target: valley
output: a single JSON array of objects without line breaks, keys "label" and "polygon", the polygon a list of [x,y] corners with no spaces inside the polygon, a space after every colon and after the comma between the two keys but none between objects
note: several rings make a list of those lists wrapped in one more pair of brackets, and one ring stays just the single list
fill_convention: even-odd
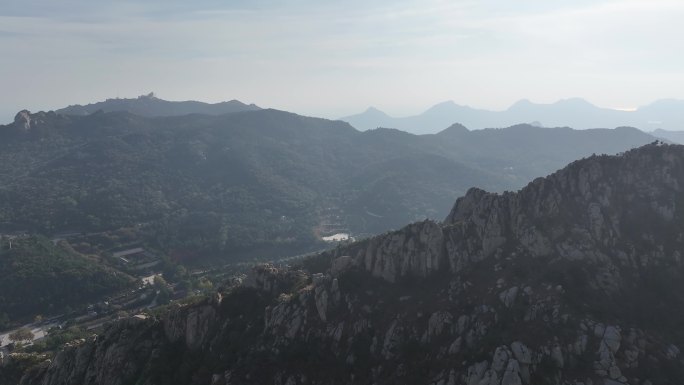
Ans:
[{"label": "valley", "polygon": [[0,17],[0,385],[683,385],[684,381],[684,56],[679,37],[684,36],[684,0],[523,1],[415,0],[355,2],[299,1],[150,1],[24,0],[1,2]]},{"label": "valley", "polygon": [[[122,112],[100,113],[84,116],[62,115],[54,113],[18,114],[15,123],[0,127],[0,176],[0,232],[27,231],[52,237],[61,233],[113,231],[124,228],[130,229],[151,245],[183,263],[201,265],[258,258],[270,259],[313,251],[324,247],[321,237],[347,232],[358,238],[394,229],[415,220],[441,218],[454,200],[473,185],[493,191],[516,190],[535,177],[552,172],[571,161],[595,153],[615,153],[654,141],[654,137],[634,129],[598,130],[549,129],[522,125],[501,129],[470,131],[456,124],[435,135],[416,136],[385,128],[361,133],[345,123],[306,117],[269,109],[231,113],[218,116],[201,115],[149,118]],[[321,233],[325,226],[338,226],[340,231]]]},{"label": "valley", "polygon": [[586,383],[605,384],[666,384],[684,374],[680,347],[684,342],[679,325],[683,300],[677,288],[681,285],[682,213],[680,205],[684,175],[684,147],[655,143],[615,156],[594,156],[574,162],[545,178],[538,178],[516,193],[491,194],[475,187],[457,201],[443,222],[419,221],[403,228],[292,262],[287,267],[261,263],[240,283],[225,286],[192,304],[171,306],[161,313],[125,319],[111,325],[99,337],[86,338],[61,350],[53,361],[40,362],[39,355],[14,361],[14,368],[23,367],[22,384],[59,384],[69,378],[84,384],[115,384],[136,381],[173,384],[317,383],[540,384]]},{"label": "valley", "polygon": [[[575,297],[563,297],[567,284],[587,284],[586,267],[569,266],[571,277],[561,270],[535,271],[526,260],[507,266],[521,252],[508,244],[517,238],[529,252],[545,254],[555,246],[562,253],[577,253],[564,241],[539,239],[538,229],[556,223],[541,217],[542,207],[529,219],[535,226],[489,236],[511,224],[489,224],[504,213],[482,222],[481,213],[469,219],[476,226],[452,235],[473,202],[487,198],[482,189],[494,191],[506,199],[539,175],[549,174],[567,163],[610,165],[613,160],[673,147],[654,143],[655,137],[632,128],[579,130],[518,125],[502,129],[470,130],[456,123],[433,135],[414,135],[388,128],[361,132],[342,122],[311,118],[269,109],[250,109],[221,115],[145,117],[126,112],[97,112],[84,116],[47,112],[18,114],[14,124],[0,126],[0,173],[5,176],[0,186],[1,265],[4,281],[0,284],[3,330],[2,355],[14,358],[8,369],[27,373],[23,383],[30,384],[41,359],[92,345],[94,336],[106,336],[129,325],[160,325],[193,309],[214,314],[203,322],[219,322],[219,313],[239,310],[221,305],[221,297],[250,298],[256,308],[265,307],[280,321],[244,314],[248,329],[259,323],[282,323],[292,316],[308,319],[309,315],[288,315],[291,298],[308,301],[305,287],[321,293],[314,295],[316,312],[324,323],[329,319],[326,308],[342,301],[330,278],[350,280],[344,285],[361,303],[377,296],[393,310],[363,311],[383,329],[391,322],[386,315],[411,307],[431,309],[474,306],[473,298],[487,299],[493,288],[472,289],[476,296],[455,300],[467,287],[488,283],[487,268],[502,274],[541,274],[544,288],[529,288],[574,307]],[[355,366],[356,354],[364,354],[364,366],[353,369],[352,383],[397,373],[397,382],[422,382],[416,377],[402,379],[402,368],[374,368],[371,376],[369,364],[405,354],[430,355],[424,344],[427,337],[411,336],[398,348],[365,349],[346,357],[347,365]],[[248,332],[250,346],[277,336],[271,343],[295,354],[279,334],[296,335],[301,325],[281,326],[269,337]],[[494,283],[506,307],[528,288],[521,284],[505,288],[505,276]],[[468,355],[482,356],[492,347],[472,341],[486,335],[484,328],[469,343]],[[264,372],[253,378],[269,382],[293,369],[281,368],[281,372]],[[173,383],[196,383],[187,376],[200,369],[192,364]],[[167,350],[167,336],[152,343],[173,356],[186,350]],[[448,278],[471,264],[473,278]],[[30,329],[32,338],[11,342],[8,336]],[[585,290],[610,290],[602,277]],[[193,350],[202,348],[207,335],[185,343]],[[403,320],[407,325],[421,322],[424,310]],[[249,348],[229,353],[252,361]],[[466,374],[444,373],[444,385]],[[497,208],[511,210],[521,203],[494,203]],[[322,351],[328,365],[336,365],[330,351]],[[484,236],[481,251],[468,244]],[[516,194],[534,190],[539,178]],[[544,202],[545,209],[567,204]],[[185,333],[207,333],[187,326]],[[343,323],[337,325],[334,333],[345,333]],[[447,215],[455,199],[461,195],[455,209]],[[362,343],[350,335],[349,345]],[[594,154],[621,153],[612,158]],[[244,375],[242,368],[228,376]],[[512,214],[520,223],[524,214]],[[367,272],[355,271],[365,263]],[[561,295],[550,290],[559,285]],[[488,258],[496,250],[495,263]],[[567,211],[565,224],[573,219]],[[574,238],[586,231],[577,229]],[[469,317],[490,317],[485,313]]]}]

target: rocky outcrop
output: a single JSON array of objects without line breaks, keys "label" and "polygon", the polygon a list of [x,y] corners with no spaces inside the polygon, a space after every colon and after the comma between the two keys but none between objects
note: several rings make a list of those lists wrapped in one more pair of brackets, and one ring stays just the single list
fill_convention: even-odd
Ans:
[{"label": "rocky outcrop", "polygon": [[619,157],[597,156],[573,163],[566,168],[545,178],[539,178],[518,193],[491,194],[474,188],[457,201],[444,224],[470,226],[483,253],[489,255],[506,242],[513,241],[531,256],[546,256],[553,254],[570,259],[582,258],[595,261],[608,257],[602,249],[616,246],[629,231],[626,227],[644,215],[655,221],[666,223],[674,219],[677,194],[682,193],[681,176],[683,165],[680,147],[655,144],[628,152]]},{"label": "rocky outcrop", "polygon": [[14,122],[15,127],[17,127],[25,131],[27,131],[31,129],[31,116],[29,111],[27,110],[22,110],[15,115]]},{"label": "rocky outcrop", "polygon": [[282,269],[270,264],[260,264],[255,267],[247,278],[246,285],[268,293],[274,295],[290,292],[295,287],[303,285],[309,278],[306,273],[300,270],[290,269]]},{"label": "rocky outcrop", "polygon": [[133,382],[142,375],[153,361],[154,355],[158,352],[164,341],[163,335],[155,322],[133,317],[127,320],[117,323],[101,336],[66,348],[60,352],[50,361],[28,372],[21,381],[22,384],[41,383],[39,384],[121,385]]},{"label": "rocky outcrop", "polygon": [[12,127],[15,132],[24,133],[32,132],[41,127],[44,128],[46,120],[60,127],[65,122],[69,120],[67,117],[57,116],[53,111],[45,112],[41,111],[36,113],[32,113],[27,110],[20,110],[15,116],[13,124],[12,124],[7,127]]},{"label": "rocky outcrop", "polygon": [[[680,251],[676,248],[666,255],[658,249],[664,234],[653,230],[668,227],[675,217],[676,199],[683,192],[682,179],[684,167],[679,146],[655,144],[616,157],[596,156],[577,162],[546,178],[539,178],[517,193],[492,194],[479,189],[472,189],[458,201],[442,225],[429,221],[412,224],[403,229],[339,249],[329,256],[334,260],[332,269],[335,275],[346,269],[361,267],[375,276],[393,283],[405,276],[424,277],[445,269],[457,273],[487,258],[522,254],[535,258],[557,258],[571,261],[580,260],[595,266],[594,284],[608,291],[620,289],[624,269],[661,263],[663,259],[681,261]],[[635,232],[633,224],[645,220],[651,221],[645,233]]]},{"label": "rocky outcrop", "polygon": [[412,224],[401,230],[360,242],[345,248],[338,249],[333,258],[332,269],[333,275],[357,267],[362,267],[374,276],[379,277],[389,282],[395,282],[403,277],[417,277],[424,278],[433,273],[440,270],[444,262],[444,242],[442,229],[440,225],[432,221],[427,221]]},{"label": "rocky outcrop", "polygon": [[216,309],[212,306],[206,305],[201,307],[195,307],[188,309],[178,309],[174,312],[170,312],[163,323],[165,336],[171,343],[182,342],[189,350],[195,350],[200,348],[206,344],[209,338],[211,329],[216,326],[217,321],[216,316]]},{"label": "rocky outcrop", "polygon": [[[684,379],[681,324],[684,318],[684,269],[680,256],[684,246],[684,147],[655,144],[614,157],[598,156],[576,162],[547,178],[536,180],[518,193],[491,194],[475,189],[459,200],[443,224],[424,221],[387,234],[336,249],[303,262],[298,268],[257,265],[247,287],[234,288],[217,299],[174,309],[159,319],[128,321],[115,325],[98,338],[68,349],[24,375],[23,384],[118,383],[171,384],[344,384],[525,385],[548,384],[671,385]],[[304,267],[321,265],[329,260],[328,269],[309,272]],[[162,367],[169,373],[165,377],[155,369]]]}]

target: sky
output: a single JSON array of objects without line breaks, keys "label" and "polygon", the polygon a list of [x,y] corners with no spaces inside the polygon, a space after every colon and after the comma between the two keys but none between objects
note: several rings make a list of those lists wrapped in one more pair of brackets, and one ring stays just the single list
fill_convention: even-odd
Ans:
[{"label": "sky", "polygon": [[51,110],[74,104],[85,104],[115,97],[132,97],[153,92],[162,99],[216,102],[234,99],[303,114],[333,118],[354,114],[372,105],[394,116],[414,115],[437,103],[448,100],[473,107],[500,110],[523,98],[544,104],[571,97],[581,97],[604,108],[635,108],[663,98],[684,99],[684,1],[678,0],[519,0],[437,0],[349,1],[303,0],[281,1],[257,0],[148,0],[144,1],[62,0],[4,0],[0,10],[0,122],[9,122],[18,110]]}]

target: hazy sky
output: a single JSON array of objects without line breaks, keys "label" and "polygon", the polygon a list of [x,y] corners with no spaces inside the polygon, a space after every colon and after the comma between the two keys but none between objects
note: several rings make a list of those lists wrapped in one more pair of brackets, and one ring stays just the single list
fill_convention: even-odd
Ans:
[{"label": "hazy sky", "polygon": [[0,12],[0,119],[8,122],[19,109],[42,110],[102,100],[111,97],[132,97],[153,91],[161,98],[172,100],[192,99],[213,102],[232,99],[312,115],[336,117],[358,112],[372,105],[396,116],[415,114],[438,102],[449,100],[479,108],[503,109],[522,97],[541,103],[569,97],[583,97],[599,106],[626,108],[647,104],[659,98],[684,98],[684,0],[563,1],[559,0],[422,1],[317,1],[123,0],[3,0]]}]

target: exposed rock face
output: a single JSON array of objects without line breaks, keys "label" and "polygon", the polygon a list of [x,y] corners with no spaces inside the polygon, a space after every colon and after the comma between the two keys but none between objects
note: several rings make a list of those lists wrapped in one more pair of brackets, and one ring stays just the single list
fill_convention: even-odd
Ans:
[{"label": "exposed rock face", "polygon": [[331,265],[330,272],[332,276],[337,276],[346,271],[350,270],[356,266],[355,261],[352,257],[348,256],[342,256],[333,260]]},{"label": "exposed rock face", "polygon": [[84,385],[88,384],[113,385],[128,384],[142,376],[147,366],[153,362],[155,356],[164,340],[163,335],[155,323],[135,318],[131,318],[114,326],[104,335],[81,344],[67,348],[57,354],[52,361],[29,373],[22,379],[22,383],[61,384]]},{"label": "exposed rock face", "polygon": [[164,332],[167,339],[173,343],[181,342],[191,350],[195,350],[203,346],[208,341],[210,329],[215,326],[216,318],[216,312],[214,308],[210,306],[190,308],[187,312],[183,311],[171,312],[164,323]]},{"label": "exposed rock face", "polygon": [[424,278],[440,269],[440,265],[443,261],[443,234],[441,226],[431,220],[412,224],[398,231],[357,243],[347,248],[342,249],[348,255],[341,255],[334,260],[331,271],[336,274],[357,266],[362,266],[374,276],[382,278],[387,281],[394,282],[401,277],[412,276]]},{"label": "exposed rock face", "polygon": [[[609,291],[618,289],[622,279],[621,270],[660,263],[661,258],[681,258],[679,249],[671,250],[667,256],[660,249],[664,234],[650,227],[651,234],[636,233],[633,224],[645,220],[652,221],[654,226],[667,227],[674,220],[677,196],[683,192],[681,147],[651,145],[618,157],[597,156],[577,162],[546,178],[539,178],[518,193],[493,194],[474,188],[458,201],[441,226],[429,221],[413,224],[399,231],[367,240],[337,251],[332,257],[348,254],[353,260],[348,266],[362,266],[374,275],[392,283],[405,276],[424,277],[447,266],[453,274],[489,257],[516,254],[549,259],[580,260],[596,266],[597,275],[594,283]],[[341,268],[335,265],[336,274]]]},{"label": "exposed rock face", "polygon": [[[256,268],[249,288],[237,289],[218,300],[175,309],[160,320],[130,321],[112,327],[104,335],[58,354],[55,359],[26,372],[22,384],[221,384],[376,384],[493,385],[580,384],[641,385],[676,384],[684,377],[684,364],[680,350],[684,337],[681,327],[684,317],[684,267],[680,258],[684,243],[684,147],[652,145],[615,157],[594,157],[576,162],[547,178],[536,180],[518,193],[492,194],[474,189],[458,201],[443,225],[428,221],[325,253],[295,269],[264,265]],[[328,270],[305,272],[307,266],[320,266],[323,259],[331,261]]]},{"label": "exposed rock face", "polygon": [[301,270],[285,269],[280,269],[270,264],[257,265],[252,271],[251,274],[247,279],[247,285],[270,294],[275,295],[292,291],[293,287],[300,285],[308,279],[307,274]]},{"label": "exposed rock face", "polygon": [[32,113],[27,110],[21,110],[15,115],[13,123],[3,127],[0,130],[5,129],[22,136],[28,134],[34,134],[38,137],[48,129],[45,123],[48,120],[51,124],[50,126],[54,128],[63,126],[65,122],[69,121],[69,117],[57,116],[53,111],[45,112],[41,111],[36,113]]},{"label": "exposed rock face", "polygon": [[31,116],[29,111],[27,110],[22,110],[15,115],[14,122],[15,126],[26,131],[30,130],[31,128]]}]

